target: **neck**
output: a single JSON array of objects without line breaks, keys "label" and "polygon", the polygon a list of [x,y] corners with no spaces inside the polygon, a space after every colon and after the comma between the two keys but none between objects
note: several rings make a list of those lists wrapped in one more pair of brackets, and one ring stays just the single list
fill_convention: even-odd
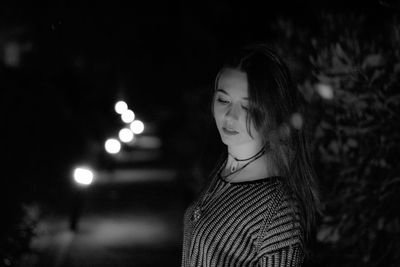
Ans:
[{"label": "neck", "polygon": [[263,146],[259,144],[251,145],[245,144],[247,145],[237,146],[229,146],[228,149],[228,154],[233,158],[237,158],[235,159],[241,160],[250,158],[260,152]]},{"label": "neck", "polygon": [[[247,146],[246,148],[228,147],[228,155],[227,162],[222,174],[227,180],[232,181],[239,182],[237,181],[255,180],[261,178],[277,175],[279,175],[279,173],[274,165],[269,150],[257,157],[258,152],[261,152],[262,146],[256,146],[252,148]],[[248,160],[242,161],[238,161],[234,159],[234,157],[239,160],[244,159],[253,158]]]},{"label": "neck", "polygon": [[[228,149],[228,158],[226,168],[230,170],[228,171],[232,174],[233,174],[241,170],[260,158],[265,152],[264,147],[259,148],[258,152],[254,152],[254,147],[247,146],[245,147],[240,148],[242,149],[237,149],[235,154],[232,154],[234,150],[232,149]],[[236,155],[240,154],[240,157],[236,156]],[[251,154],[249,153],[251,150]]]}]

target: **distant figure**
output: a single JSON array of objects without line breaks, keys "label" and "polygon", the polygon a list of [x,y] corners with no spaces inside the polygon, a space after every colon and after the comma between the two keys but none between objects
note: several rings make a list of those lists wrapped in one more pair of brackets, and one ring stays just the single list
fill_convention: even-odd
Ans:
[{"label": "distant figure", "polygon": [[208,184],[197,199],[185,212],[182,266],[301,266],[310,251],[310,245],[315,235],[315,228],[319,203],[314,177],[314,173],[304,132],[304,124],[305,118],[302,113],[303,101],[284,62],[272,51],[263,45],[254,45],[242,50],[227,61],[216,77],[211,110],[222,141],[227,148],[211,174]]}]

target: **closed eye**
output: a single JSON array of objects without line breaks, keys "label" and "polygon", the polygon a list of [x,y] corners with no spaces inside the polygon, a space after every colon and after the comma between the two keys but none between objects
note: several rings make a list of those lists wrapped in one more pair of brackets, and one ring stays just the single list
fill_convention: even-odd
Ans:
[{"label": "closed eye", "polygon": [[230,102],[221,98],[217,98],[217,101],[220,103],[224,104],[228,104]]}]

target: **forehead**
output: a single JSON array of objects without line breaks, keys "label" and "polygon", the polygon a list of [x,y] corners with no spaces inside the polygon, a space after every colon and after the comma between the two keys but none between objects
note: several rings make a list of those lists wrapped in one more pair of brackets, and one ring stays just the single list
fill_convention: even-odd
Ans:
[{"label": "forehead", "polygon": [[222,89],[231,95],[233,94],[242,97],[247,97],[248,91],[247,73],[234,69],[232,69],[228,68],[223,70],[218,80],[216,89]]}]

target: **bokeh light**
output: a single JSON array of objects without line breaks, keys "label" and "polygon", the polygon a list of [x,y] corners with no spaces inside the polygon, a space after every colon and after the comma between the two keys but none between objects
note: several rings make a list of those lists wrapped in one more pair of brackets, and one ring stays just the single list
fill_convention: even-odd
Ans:
[{"label": "bokeh light", "polygon": [[105,144],[105,148],[107,152],[111,154],[115,154],[119,152],[121,148],[121,144],[117,139],[111,138],[107,140],[106,140]]},{"label": "bokeh light", "polygon": [[301,129],[303,126],[303,118],[301,114],[299,113],[293,113],[291,117],[290,122],[292,126],[293,127],[297,129]]},{"label": "bokeh light", "polygon": [[141,134],[144,130],[144,125],[142,121],[138,120],[134,120],[130,125],[130,128],[134,134]]},{"label": "bokeh light", "polygon": [[316,90],[319,95],[323,98],[329,100],[333,99],[333,90],[331,86],[326,84],[321,83],[317,83],[319,84],[316,84]]},{"label": "bokeh light", "polygon": [[4,57],[4,61],[5,65],[12,67],[18,67],[18,66],[20,62],[20,58],[21,50],[17,42],[9,42],[4,45],[4,54],[3,52]]},{"label": "bokeh light", "polygon": [[94,176],[93,171],[88,168],[82,167],[78,167],[76,168],[75,168],[73,176],[76,183],[80,184],[81,185],[89,185],[92,183],[93,179]]},{"label": "bokeh light", "polygon": [[131,142],[134,138],[134,133],[128,128],[124,128],[119,131],[119,138],[122,142],[127,143]]},{"label": "bokeh light", "polygon": [[121,115],[121,118],[123,122],[128,123],[126,124],[133,122],[135,118],[135,115],[133,111],[129,109],[125,110]]},{"label": "bokeh light", "polygon": [[116,103],[114,108],[117,113],[122,115],[127,109],[128,111],[128,106],[126,102],[121,100]]}]

